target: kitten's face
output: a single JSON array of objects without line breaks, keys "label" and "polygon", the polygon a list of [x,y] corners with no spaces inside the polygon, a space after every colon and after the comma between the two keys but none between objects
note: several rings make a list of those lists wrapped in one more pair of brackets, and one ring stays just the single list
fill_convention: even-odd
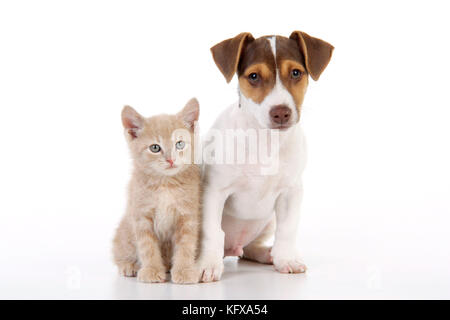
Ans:
[{"label": "kitten's face", "polygon": [[193,162],[194,148],[194,136],[193,134],[194,122],[198,120],[198,102],[192,99],[181,112],[176,115],[162,115],[146,118],[141,116],[130,107],[125,107],[122,113],[122,119],[125,129],[125,134],[129,143],[130,149],[136,166],[148,173],[153,174],[172,176],[180,172]]}]

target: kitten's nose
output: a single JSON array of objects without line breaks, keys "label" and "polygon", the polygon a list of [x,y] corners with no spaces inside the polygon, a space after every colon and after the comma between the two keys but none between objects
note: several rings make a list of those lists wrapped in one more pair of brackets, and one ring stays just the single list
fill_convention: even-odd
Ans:
[{"label": "kitten's nose", "polygon": [[166,160],[170,165],[170,167],[173,167],[173,160],[171,159],[166,159]]}]

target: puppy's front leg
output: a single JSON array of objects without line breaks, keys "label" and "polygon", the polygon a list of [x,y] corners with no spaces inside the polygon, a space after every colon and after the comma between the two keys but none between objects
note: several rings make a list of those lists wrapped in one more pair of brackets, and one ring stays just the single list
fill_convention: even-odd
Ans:
[{"label": "puppy's front leg", "polygon": [[202,238],[202,247],[199,262],[202,272],[202,276],[201,280],[204,282],[219,281],[222,274],[223,270],[224,242],[224,233],[221,227],[222,214],[225,202],[228,197],[228,194],[222,191],[215,189],[208,185],[205,189],[203,196],[203,215]]},{"label": "puppy's front leg", "polygon": [[296,240],[300,210],[301,201],[303,195],[303,191],[301,185],[296,187],[290,187],[287,191],[282,193],[277,199],[275,208],[276,214],[276,228],[274,244],[271,253],[273,259],[273,263],[276,270],[282,273],[300,273],[306,271],[306,267],[301,260],[296,247]]},{"label": "puppy's front leg", "polygon": [[141,217],[136,220],[135,225],[136,237],[138,253],[138,257],[142,266],[137,275],[139,281],[144,282],[164,282],[166,279],[166,272],[162,257],[158,240],[153,228],[153,220],[146,217]]}]

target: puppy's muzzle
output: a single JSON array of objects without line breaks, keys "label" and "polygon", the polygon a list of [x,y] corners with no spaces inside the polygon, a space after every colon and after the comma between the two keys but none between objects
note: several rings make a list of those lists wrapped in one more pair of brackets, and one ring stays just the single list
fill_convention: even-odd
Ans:
[{"label": "puppy's muzzle", "polygon": [[285,105],[278,105],[273,107],[272,107],[269,113],[272,125],[272,128],[277,129],[284,129],[289,127],[290,125],[290,121],[292,113],[291,109]]}]

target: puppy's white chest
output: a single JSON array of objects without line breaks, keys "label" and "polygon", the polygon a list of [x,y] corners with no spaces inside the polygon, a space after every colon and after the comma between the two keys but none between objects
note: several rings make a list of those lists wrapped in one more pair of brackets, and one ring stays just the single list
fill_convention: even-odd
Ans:
[{"label": "puppy's white chest", "polygon": [[243,177],[237,181],[237,188],[230,196],[225,205],[225,214],[229,214],[242,219],[266,219],[272,215],[275,203],[277,198],[282,191],[286,183],[283,178],[284,177],[275,176]]}]

